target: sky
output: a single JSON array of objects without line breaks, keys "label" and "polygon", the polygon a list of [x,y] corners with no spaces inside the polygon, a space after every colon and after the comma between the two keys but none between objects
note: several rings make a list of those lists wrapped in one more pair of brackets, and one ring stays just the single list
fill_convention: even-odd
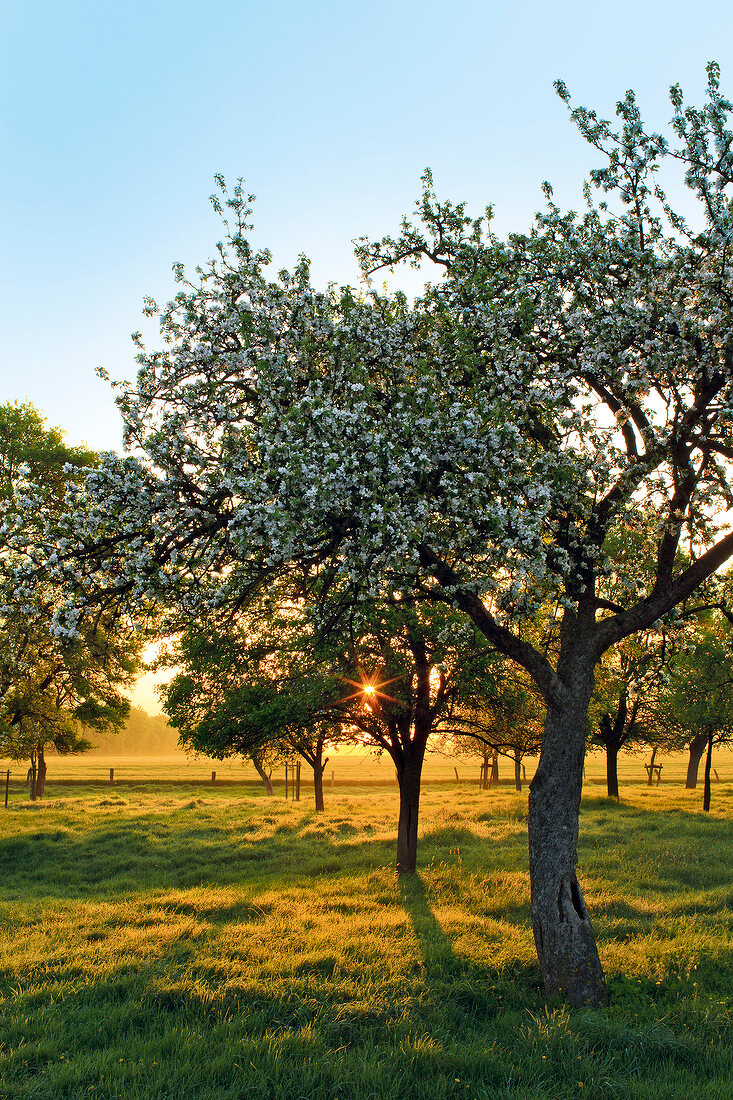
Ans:
[{"label": "sky", "polygon": [[275,269],[291,265],[302,251],[312,259],[314,282],[357,282],[351,240],[391,232],[414,205],[423,168],[432,167],[439,196],[468,202],[477,212],[494,203],[496,230],[524,229],[542,202],[540,182],[550,179],[561,205],[578,206],[581,180],[595,163],[552,88],[556,77],[565,80],[576,102],[595,107],[608,118],[627,87],[635,88],[645,114],[658,128],[669,118],[667,88],[678,80],[692,100],[701,100],[707,60],[720,61],[724,87],[733,88],[733,9],[726,4],[686,5],[643,1],[630,6],[579,3],[380,0],[365,3],[229,0],[98,3],[0,0],[1,198],[4,215],[0,238],[0,401],[30,401],[74,443],[119,450],[120,424],[111,389],[94,374],[103,365],[112,377],[134,379],[135,365],[130,333],[140,328],[153,346],[157,333],[140,316],[145,294],[164,302],[172,293],[171,265],[179,259],[191,267],[209,257],[222,233],[208,202],[215,172],[234,180],[242,175],[256,196],[255,239],[273,250]]},{"label": "sky", "polygon": [[274,270],[292,265],[301,252],[311,257],[314,283],[357,283],[352,239],[392,232],[415,204],[424,167],[432,167],[438,196],[466,202],[478,213],[492,203],[497,233],[525,229],[543,201],[539,185],[549,179],[561,206],[578,207],[582,179],[597,162],[573,127],[552,83],[563,78],[575,101],[612,118],[615,102],[632,86],[649,123],[659,129],[669,120],[668,87],[678,81],[692,102],[701,101],[708,60],[721,63],[723,90],[733,97],[733,6],[712,0],[706,6],[641,0],[632,5],[475,0],[373,0],[367,3],[289,0],[159,0],[108,2],[0,0],[0,203],[0,401],[30,401],[75,444],[119,450],[122,432],[112,390],[94,374],[100,365],[118,380],[135,378],[131,332],[140,329],[153,347],[157,334],[140,314],[146,294],[164,302],[173,292],[172,263],[194,266],[210,257],[222,232],[208,201],[216,172],[245,184],[256,195],[254,240],[274,253]]}]

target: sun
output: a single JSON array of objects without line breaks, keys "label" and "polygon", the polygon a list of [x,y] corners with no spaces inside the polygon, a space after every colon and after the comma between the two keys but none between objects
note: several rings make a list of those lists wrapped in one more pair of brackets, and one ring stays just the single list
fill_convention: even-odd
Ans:
[{"label": "sun", "polygon": [[379,705],[382,700],[402,706],[400,701],[385,693],[383,688],[403,677],[396,677],[377,683],[367,681],[362,671],[362,678],[358,681],[343,677],[338,677],[346,683],[357,689],[357,690],[339,700],[340,705],[360,697],[371,710],[375,704]]}]

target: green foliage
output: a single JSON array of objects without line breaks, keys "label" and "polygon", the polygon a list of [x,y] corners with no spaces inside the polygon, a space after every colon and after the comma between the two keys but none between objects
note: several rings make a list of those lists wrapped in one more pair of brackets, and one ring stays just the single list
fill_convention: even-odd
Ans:
[{"label": "green foliage", "polygon": [[0,405],[0,498],[6,502],[11,499],[22,469],[33,484],[45,493],[50,506],[62,507],[62,499],[70,477],[83,475],[97,464],[97,455],[84,447],[72,447],[67,444],[60,429],[47,427],[44,419],[31,403]]},{"label": "green foliage", "polygon": [[668,684],[656,707],[657,718],[667,726],[672,743],[682,748],[697,734],[711,735],[714,744],[730,743],[733,739],[733,626],[724,616],[711,614],[697,622],[686,646],[672,659]]}]

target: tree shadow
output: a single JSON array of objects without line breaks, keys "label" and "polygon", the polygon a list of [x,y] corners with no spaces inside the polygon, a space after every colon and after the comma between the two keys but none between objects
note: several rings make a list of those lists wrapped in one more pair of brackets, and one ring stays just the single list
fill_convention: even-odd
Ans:
[{"label": "tree shadow", "polygon": [[442,978],[455,973],[462,969],[449,941],[431,908],[424,883],[419,873],[414,873],[402,883],[404,904],[409,916],[422,953],[426,979]]},{"label": "tree shadow", "polygon": [[68,826],[27,832],[0,838],[0,862],[4,869],[5,899],[33,903],[77,899],[112,901],[123,895],[148,890],[189,889],[202,885],[265,888],[290,885],[324,875],[362,873],[376,866],[390,865],[394,845],[380,839],[366,840],[356,846],[331,835],[301,836],[300,822],[275,825],[270,833],[250,832],[247,820],[232,827],[184,818],[183,814],[143,814],[127,820],[99,821],[80,833]]}]

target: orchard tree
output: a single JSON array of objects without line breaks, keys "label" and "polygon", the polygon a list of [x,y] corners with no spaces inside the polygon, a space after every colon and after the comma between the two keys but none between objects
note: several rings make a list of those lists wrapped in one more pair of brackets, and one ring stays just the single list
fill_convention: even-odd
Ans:
[{"label": "orchard tree", "polygon": [[650,745],[654,747],[669,747],[670,741],[668,734],[656,719],[655,700],[662,689],[669,653],[668,640],[664,632],[653,627],[648,630],[629,637],[607,652],[596,673],[596,685],[589,712],[591,744],[603,746],[606,758],[607,795],[618,800],[618,756],[620,751]]},{"label": "orchard tree", "polygon": [[221,759],[241,754],[253,763],[269,795],[273,793],[267,762],[300,755],[313,770],[315,810],[324,810],[323,775],[328,762],[327,745],[354,739],[343,732],[341,720],[330,704],[344,694],[343,685],[323,668],[324,654],[296,605],[278,605],[267,592],[257,605],[235,619],[194,623],[180,632],[159,657],[159,667],[175,667],[175,676],[159,690],[169,722],[178,730],[181,746]]},{"label": "orchard tree", "polygon": [[497,653],[492,653],[487,660],[484,692],[475,701],[473,710],[463,706],[455,717],[458,731],[445,743],[458,753],[477,752],[482,760],[481,773],[481,785],[486,790],[492,782],[498,782],[498,755],[512,759],[515,790],[522,791],[523,757],[536,755],[541,747],[543,731],[544,707],[525,672],[504,662],[499,663]]},{"label": "orchard tree", "polygon": [[[733,135],[716,65],[710,65],[704,106],[689,108],[675,85],[670,139],[645,127],[632,92],[617,105],[617,125],[580,106],[570,116],[602,165],[590,174],[583,213],[561,211],[546,184],[547,205],[527,232],[497,238],[488,216],[471,218],[463,206],[436,200],[429,175],[415,215],[394,236],[358,245],[365,274],[402,263],[433,263],[442,277],[411,305],[402,295],[311,286],[307,261],[271,279],[264,274],[271,255],[249,244],[249,201],[240,186],[214,203],[230,219],[216,258],[189,278],[179,266],[180,293],[161,311],[151,300],[146,311],[159,315],[164,346],[152,352],[140,345],[138,383],[119,392],[129,457],[103,459],[53,533],[26,517],[33,535],[18,590],[44,568],[65,579],[71,592],[68,615],[58,615],[56,629],[75,634],[82,608],[104,600],[146,600],[154,592],[193,617],[248,602],[261,588],[290,573],[344,577],[369,599],[396,590],[448,604],[465,615],[496,649],[529,673],[547,708],[541,757],[529,794],[529,848],[533,931],[546,992],[564,991],[573,1004],[604,1004],[607,989],[576,868],[578,823],[588,713],[596,665],[608,648],[649,627],[687,598],[731,557],[729,462],[733,456],[733,280],[731,270]],[[655,515],[653,576],[626,563],[617,600],[603,594],[603,578],[619,566],[613,559],[614,534],[635,515],[642,501]],[[679,167],[699,213],[694,224],[673,209],[658,182],[665,167]],[[522,630],[540,606],[556,607],[554,644],[539,649]]]},{"label": "orchard tree", "polygon": [[164,707],[185,746],[217,757],[273,750],[302,756],[313,769],[316,810],[324,809],[322,776],[328,761],[324,751],[334,743],[359,743],[389,754],[395,766],[400,794],[396,865],[399,875],[415,872],[422,767],[429,740],[432,735],[453,736],[486,728],[481,715],[496,693],[496,658],[476,642],[475,629],[444,605],[414,606],[394,592],[388,601],[353,601],[331,580],[328,593],[314,603],[279,599],[277,586],[266,591],[234,620],[229,616],[219,623],[195,624],[180,634],[163,660],[179,670],[163,691]]},{"label": "orchard tree", "polygon": [[675,749],[688,748],[690,756],[686,785],[693,789],[697,784],[697,772],[704,753],[706,758],[703,803],[703,810],[709,811],[711,794],[710,779],[713,746],[733,743],[733,616],[726,607],[723,614],[709,615],[695,623],[695,629],[687,645],[671,660],[668,681],[654,708],[656,721],[663,726]]}]

